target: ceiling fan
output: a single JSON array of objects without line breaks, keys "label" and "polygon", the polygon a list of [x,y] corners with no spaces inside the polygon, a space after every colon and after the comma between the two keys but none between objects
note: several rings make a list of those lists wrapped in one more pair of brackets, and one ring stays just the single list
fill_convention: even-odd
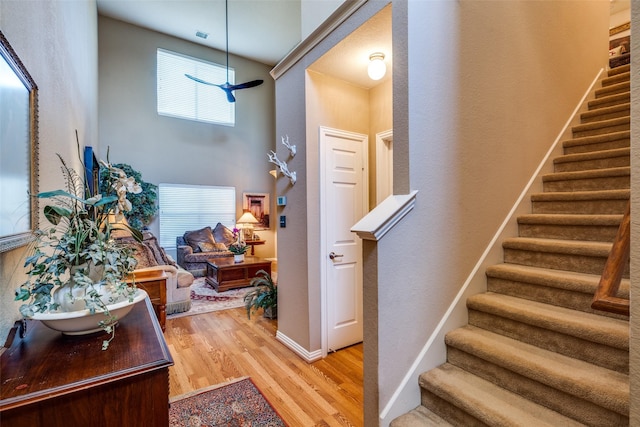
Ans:
[{"label": "ceiling fan", "polygon": [[229,83],[229,45],[228,22],[228,0],[225,0],[225,21],[226,43],[226,82],[223,84],[219,84],[211,83],[188,74],[185,74],[185,76],[199,83],[200,83],[212,86],[216,86],[223,90],[226,93],[228,102],[235,102],[236,100],[233,91],[243,89],[255,87],[263,83],[263,80],[260,79],[233,85]]}]

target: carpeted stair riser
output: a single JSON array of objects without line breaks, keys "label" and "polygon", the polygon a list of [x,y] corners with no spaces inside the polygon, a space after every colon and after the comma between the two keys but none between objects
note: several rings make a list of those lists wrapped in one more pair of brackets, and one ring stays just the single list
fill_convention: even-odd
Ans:
[{"label": "carpeted stair riser", "polygon": [[630,148],[630,131],[623,131],[600,135],[577,138],[570,139],[562,142],[565,155],[615,149],[626,148]]},{"label": "carpeted stair riser", "polygon": [[630,167],[602,169],[585,171],[559,172],[547,174],[542,177],[543,185],[543,191],[548,192],[562,192],[591,191],[603,189],[626,189],[630,188]]},{"label": "carpeted stair riser", "polygon": [[596,365],[628,374],[628,342],[629,338],[627,321],[605,318],[601,316],[524,300],[519,298],[490,293],[484,293],[471,298],[466,302],[469,309],[469,324],[502,335],[551,351],[588,362]]},{"label": "carpeted stair riser", "polygon": [[584,416],[600,412],[598,408],[627,417],[629,406],[629,380],[627,375],[559,354],[472,326],[467,326],[450,332],[446,337],[448,362],[541,404],[576,419],[576,414],[568,412],[566,399],[570,396],[571,405],[576,406],[584,405],[590,408]]},{"label": "carpeted stair riser", "polygon": [[[605,408],[594,403],[535,380],[477,356],[449,345],[447,349],[448,363],[471,373],[484,380],[504,389],[521,396],[536,404],[554,411],[563,416],[585,425],[594,426],[628,426],[627,418],[615,411]],[[527,424],[515,423],[514,426],[538,426],[538,423]],[[567,421],[555,425],[564,427],[571,424]]]},{"label": "carpeted stair riser", "polygon": [[613,84],[599,89],[596,89],[595,94],[595,99],[599,98],[612,95],[628,92],[630,91],[630,81],[625,82]]},{"label": "carpeted stair riser", "polygon": [[625,71],[627,72],[620,72],[612,75],[608,75],[610,76],[603,79],[602,79],[601,83],[602,87],[605,87],[620,83],[626,82],[630,81],[630,71]]},{"label": "carpeted stair riser", "polygon": [[537,426],[579,426],[577,422],[537,404],[526,400],[514,393],[499,387],[489,381],[473,375],[449,363],[445,363],[440,367],[420,376],[419,383],[422,388],[421,399],[423,405],[433,407],[435,412],[448,419],[454,419],[453,423],[458,426]]},{"label": "carpeted stair riser", "polygon": [[630,64],[626,64],[621,66],[609,69],[607,72],[607,74],[609,77],[625,73],[630,72]]},{"label": "carpeted stair riser", "polygon": [[[592,300],[601,276],[566,271],[562,271],[512,264],[500,264],[489,267],[486,272],[488,291],[581,311],[619,319],[627,319],[629,317],[606,312],[596,311],[590,308]],[[629,280],[624,278],[616,296],[623,298],[629,298]]]},{"label": "carpeted stair riser", "polygon": [[455,427],[446,421],[445,420],[426,408],[425,406],[419,405],[418,407],[401,417],[394,420],[390,423],[390,427],[419,427],[423,426],[440,427]]},{"label": "carpeted stair riser", "polygon": [[630,115],[630,103],[623,103],[621,104],[615,105],[607,107],[599,108],[583,113],[580,116],[582,124],[618,118],[628,116]]},{"label": "carpeted stair riser", "polygon": [[[612,245],[609,243],[529,238],[510,238],[503,241],[504,262],[558,270],[564,270],[597,275],[602,273]],[[629,268],[628,263],[624,273],[624,278],[629,278]]]},{"label": "carpeted stair riser", "polygon": [[552,192],[532,194],[531,198],[532,214],[576,214],[599,215],[623,215],[629,200],[630,190],[606,190],[604,191],[586,191],[574,193],[560,192]]},{"label": "carpeted stair riser", "polygon": [[566,172],[624,167],[630,166],[630,148],[622,148],[618,149],[607,150],[565,155],[554,159],[554,172]]},{"label": "carpeted stair riser", "polygon": [[590,110],[612,106],[630,102],[630,92],[623,92],[621,93],[599,97],[600,98],[593,99],[587,102],[587,108]]},{"label": "carpeted stair riser", "polygon": [[543,215],[529,215],[522,215],[518,217],[518,228],[520,237],[533,237],[551,239],[611,242],[615,239],[622,217],[619,215],[555,215],[551,214]]},{"label": "carpeted stair riser", "polygon": [[607,134],[614,132],[630,131],[630,117],[628,116],[612,119],[599,121],[585,124],[577,125],[572,127],[572,134],[574,138]]}]

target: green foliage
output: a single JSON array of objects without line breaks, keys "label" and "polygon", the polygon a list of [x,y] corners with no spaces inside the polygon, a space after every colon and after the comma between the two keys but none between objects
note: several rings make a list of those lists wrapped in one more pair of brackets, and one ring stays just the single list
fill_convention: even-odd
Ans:
[{"label": "green foliage", "polygon": [[[132,209],[124,213],[127,220],[131,227],[140,230],[147,226],[153,219],[158,209],[157,204],[157,186],[142,180],[142,175],[128,164],[120,163],[112,166],[123,170],[128,177],[133,177],[138,184],[142,187],[142,192],[128,195],[128,199],[131,203]],[[103,193],[107,192],[109,183],[107,175],[108,171],[101,168],[100,175],[100,191]]]},{"label": "green foliage", "polygon": [[244,295],[244,300],[246,311],[249,319],[251,314],[260,308],[266,309],[271,308],[275,311],[277,308],[277,287],[269,274],[264,270],[259,270],[256,276],[249,283],[255,288]]}]

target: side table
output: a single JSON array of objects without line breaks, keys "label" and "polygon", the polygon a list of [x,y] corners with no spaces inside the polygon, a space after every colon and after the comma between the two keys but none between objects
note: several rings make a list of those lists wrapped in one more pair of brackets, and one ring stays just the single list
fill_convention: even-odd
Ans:
[{"label": "side table", "polygon": [[146,291],[152,304],[163,333],[166,328],[166,286],[167,276],[164,271],[133,271],[126,283],[135,283],[136,286]]},{"label": "side table", "polygon": [[264,240],[245,240],[245,243],[250,246],[251,246],[251,254],[252,256],[255,255],[255,246],[258,245],[264,245],[266,241]]}]

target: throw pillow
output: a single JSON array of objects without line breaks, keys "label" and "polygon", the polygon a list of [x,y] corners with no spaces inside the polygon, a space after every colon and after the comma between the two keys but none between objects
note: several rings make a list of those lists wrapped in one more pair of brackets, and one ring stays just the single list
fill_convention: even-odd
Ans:
[{"label": "throw pillow", "polygon": [[132,249],[134,257],[138,262],[135,269],[139,269],[148,267],[157,266],[158,264],[154,255],[152,251],[149,247],[142,243],[136,242],[128,242],[123,245]]},{"label": "throw pillow", "polygon": [[201,252],[217,252],[224,251],[228,248],[222,243],[213,243],[213,244],[209,242],[199,242],[198,246]]},{"label": "throw pillow", "polygon": [[228,247],[232,243],[235,241],[233,233],[230,229],[218,222],[213,230],[213,234],[216,242],[221,243]]},{"label": "throw pillow", "polygon": [[198,245],[200,243],[208,243],[215,244],[214,236],[210,227],[206,227],[199,230],[189,231],[184,234],[184,238],[187,244],[192,247],[194,252],[199,252],[201,251]]}]

